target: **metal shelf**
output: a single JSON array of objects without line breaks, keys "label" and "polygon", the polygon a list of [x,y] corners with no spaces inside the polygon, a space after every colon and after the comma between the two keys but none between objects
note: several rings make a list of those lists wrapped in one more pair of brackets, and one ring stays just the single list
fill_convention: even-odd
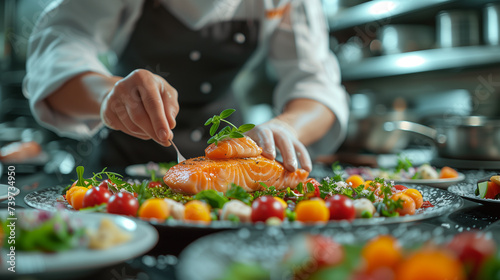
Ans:
[{"label": "metal shelf", "polygon": [[445,4],[455,2],[461,2],[457,0],[408,0],[376,1],[374,0],[357,5],[353,7],[342,10],[334,14],[327,13],[330,30],[333,32],[376,21],[384,22],[398,16],[403,16],[407,14],[432,8]]},{"label": "metal shelf", "polygon": [[471,46],[467,47],[462,47],[443,49],[433,49],[383,56],[367,58],[359,62],[346,65],[340,65],[343,80],[346,81],[368,79],[393,76],[459,68],[468,68],[496,64],[500,64],[500,46]]}]

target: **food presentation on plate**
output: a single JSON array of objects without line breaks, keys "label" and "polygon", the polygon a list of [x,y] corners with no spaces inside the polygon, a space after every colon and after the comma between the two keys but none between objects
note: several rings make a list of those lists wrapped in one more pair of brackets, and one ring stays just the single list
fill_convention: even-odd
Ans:
[{"label": "food presentation on plate", "polygon": [[50,276],[69,270],[90,270],[122,262],[148,251],[155,245],[158,239],[158,235],[155,229],[147,223],[116,215],[111,215],[103,213],[90,213],[86,214],[67,211],[18,210],[16,211],[0,211],[0,242],[2,249],[2,263],[0,273],[2,275],[14,272],[19,275],[27,275],[32,274]]},{"label": "food presentation on plate", "polygon": [[393,181],[397,183],[418,184],[422,184],[445,189],[451,185],[461,182],[465,179],[465,175],[453,168],[448,166],[438,168],[429,164],[423,164],[415,167],[409,159],[399,157],[396,166],[393,168],[382,168],[360,167],[347,167],[344,171],[347,176],[360,175],[364,180],[372,180],[375,178],[382,178]]},{"label": "food presentation on plate", "polygon": [[[73,209],[86,212],[93,211],[132,216],[158,223],[171,223],[178,222],[202,225],[207,225],[223,221],[231,226],[260,223],[273,225],[282,224],[325,224],[335,221],[358,223],[362,221],[391,222],[411,221],[435,216],[444,211],[450,211],[462,205],[460,198],[452,195],[424,188],[408,188],[402,185],[395,185],[386,180],[378,178],[368,182],[354,176],[344,180],[339,172],[319,181],[309,177],[309,173],[301,168],[291,172],[286,170],[280,162],[261,157],[262,149],[252,140],[242,134],[254,125],[244,125],[237,127],[230,123],[216,134],[219,124],[233,111],[227,110],[207,121],[206,125],[212,124],[210,144],[205,151],[205,156],[188,159],[170,167],[159,179],[153,171],[151,180],[138,181],[126,180],[119,174],[104,170],[84,179],[84,169],[81,165],[76,169],[78,177],[73,184],[64,190],[59,199],[60,203],[69,204]],[[30,204],[28,195],[25,200]]]},{"label": "food presentation on plate", "polygon": [[466,199],[483,204],[487,205],[496,206],[500,206],[500,175],[494,174],[478,180],[475,184],[467,183],[460,184],[452,186],[447,190]]},{"label": "food presentation on plate", "polygon": [[240,230],[236,232],[224,232],[205,237],[195,242],[186,249],[181,256],[178,270],[180,279],[305,279],[389,279],[404,280],[431,279],[485,279],[497,279],[500,272],[500,240],[497,231],[486,232],[474,231],[463,232],[452,235],[403,227],[392,231],[384,227],[377,227],[350,231],[333,230],[319,234],[311,233],[298,233],[289,238],[283,238],[283,234],[275,230],[256,232]]}]

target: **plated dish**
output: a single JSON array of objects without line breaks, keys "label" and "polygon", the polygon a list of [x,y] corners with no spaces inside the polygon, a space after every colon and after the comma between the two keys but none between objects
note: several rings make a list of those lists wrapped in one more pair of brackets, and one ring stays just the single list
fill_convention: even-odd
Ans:
[{"label": "plated dish", "polygon": [[[80,277],[82,273],[89,273],[97,269],[119,263],[138,256],[150,250],[156,243],[158,239],[158,232],[148,223],[116,215],[112,215],[101,213],[87,213],[65,212],[71,221],[75,221],[86,230],[96,230],[104,220],[108,220],[115,224],[120,230],[131,236],[130,239],[109,249],[98,250],[90,249],[87,247],[79,247],[65,251],[46,253],[39,251],[26,251],[16,250],[16,277],[35,275],[38,277],[44,277],[48,279],[62,277],[70,271],[72,275]],[[12,276],[12,272],[7,270],[9,266],[8,262],[2,261],[0,273],[2,277]],[[17,210],[18,215],[30,214],[38,210]],[[0,218],[6,218],[8,214],[7,211],[0,211]],[[4,248],[1,256],[6,256],[8,252]]]},{"label": "plated dish", "polygon": [[[67,202],[75,210],[104,212],[130,216],[160,223],[180,223],[207,226],[218,223],[225,225],[229,222],[236,226],[252,226],[260,224],[289,227],[348,223],[386,223],[410,221],[431,217],[436,213],[452,209],[461,204],[461,197],[449,197],[449,193],[439,193],[428,191],[424,194],[419,188],[409,188],[403,185],[396,185],[382,176],[376,176],[367,182],[359,176],[345,179],[333,169],[332,177],[326,177],[319,182],[304,169],[287,170],[281,162],[263,156],[261,149],[253,139],[243,134],[253,128],[254,124],[245,124],[238,127],[226,120],[235,110],[229,109],[206,120],[205,125],[211,125],[209,144],[205,150],[205,155],[187,159],[179,163],[166,167],[166,171],[149,169],[151,180],[136,181],[124,179],[122,175],[104,170],[94,173],[92,177],[84,177],[84,166],[76,167],[77,178],[55,200],[59,202]],[[449,178],[459,176],[455,170],[448,167],[437,172],[430,168],[418,168],[414,173],[424,178]],[[402,168],[408,170],[409,161],[402,161]],[[217,133],[220,124],[229,123]],[[27,204],[32,197],[28,196]]]},{"label": "plated dish", "polygon": [[458,177],[454,178],[436,179],[396,179],[393,181],[397,184],[414,184],[425,185],[438,188],[445,189],[446,189],[450,186],[461,182],[465,180],[465,176],[464,174],[459,172]]},{"label": "plated dish", "polygon": [[8,185],[0,184],[0,202],[8,199],[10,195],[11,196],[17,196],[20,192],[21,191],[17,188],[13,187],[15,190],[9,192],[9,188],[13,188]]},{"label": "plated dish", "polygon": [[444,167],[439,169],[428,164],[424,164],[417,167],[412,166],[410,162],[406,160],[406,165],[402,164],[405,162],[400,159],[399,162],[398,167],[390,169],[384,169],[365,167],[347,167],[344,171],[346,177],[357,175],[361,176],[365,180],[373,180],[373,178],[378,177],[392,181],[396,184],[420,184],[445,189],[454,184],[456,184],[465,180],[465,175],[450,167]]},{"label": "plated dish", "polygon": [[459,196],[460,196],[465,199],[485,205],[496,207],[500,207],[500,199],[494,199],[482,198],[479,196],[475,194],[476,188],[477,190],[477,185],[474,183],[463,183],[461,184],[453,185],[448,188],[448,191]]},{"label": "plated dish", "polygon": [[[331,221],[325,224],[282,223],[280,228],[289,229],[301,229],[310,227],[327,228],[334,228],[356,226],[377,225],[403,223],[417,221],[432,218],[451,213],[460,208],[463,204],[462,198],[452,193],[443,190],[425,186],[413,186],[422,193],[424,200],[427,200],[435,206],[423,209],[413,215],[394,217],[375,217],[368,219],[355,219],[351,222],[343,221]],[[27,205],[33,208],[54,211],[61,208],[75,211],[62,197],[65,186],[58,186],[32,192],[26,195],[24,199]],[[231,221],[213,221],[209,224],[199,223],[190,223],[183,221],[168,218],[165,222],[151,221],[153,225],[161,227],[198,229],[232,229],[243,228],[264,229],[268,227],[263,223],[254,224],[250,223],[235,223]]]},{"label": "plated dish", "polygon": [[[207,279],[238,279],[240,275],[253,276],[257,279],[391,279],[395,274],[378,274],[379,277],[369,277],[386,263],[395,268],[396,279],[436,279],[474,279],[470,270],[465,269],[471,260],[469,252],[478,252],[472,260],[484,263],[486,259],[495,259],[497,264],[500,260],[499,248],[494,244],[500,244],[500,235],[498,230],[485,233],[464,232],[454,236],[439,230],[423,230],[403,224],[396,228],[392,227],[361,227],[354,230],[331,229],[313,233],[297,233],[290,235],[278,228],[269,228],[263,231],[250,231],[245,229],[219,233],[200,238],[191,244],[181,253],[177,270],[178,279]],[[479,270],[483,279],[493,279],[493,275],[499,271],[500,267],[494,265]],[[475,250],[482,245],[483,249]]]}]

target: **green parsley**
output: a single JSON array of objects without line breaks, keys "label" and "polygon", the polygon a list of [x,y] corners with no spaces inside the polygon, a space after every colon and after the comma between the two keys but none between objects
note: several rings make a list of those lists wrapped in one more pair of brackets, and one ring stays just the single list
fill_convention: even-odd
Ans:
[{"label": "green parsley", "polygon": [[395,168],[396,173],[400,172],[402,170],[409,171],[409,168],[413,166],[412,162],[407,158],[405,157],[398,156],[397,163],[397,164]]},{"label": "green parsley", "polygon": [[[215,143],[215,145],[218,145],[218,142],[223,140],[227,138],[244,138],[244,133],[250,130],[256,126],[253,124],[244,124],[238,127],[225,119],[235,112],[235,109],[227,109],[222,111],[220,115],[215,115],[207,120],[204,126],[212,125],[210,129],[210,134],[212,137],[206,142],[209,144]],[[221,121],[226,123],[230,125],[225,127],[217,133],[216,133],[220,125]]]},{"label": "green parsley", "polygon": [[241,187],[233,183],[230,188],[226,193],[226,197],[230,199],[235,199],[239,200],[248,205],[250,205],[252,201],[252,195],[250,194]]}]

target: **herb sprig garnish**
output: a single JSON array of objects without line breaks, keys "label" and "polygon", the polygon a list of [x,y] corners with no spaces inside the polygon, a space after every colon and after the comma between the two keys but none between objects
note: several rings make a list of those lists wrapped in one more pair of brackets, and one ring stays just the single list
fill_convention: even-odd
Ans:
[{"label": "herb sprig garnish", "polygon": [[[238,127],[225,119],[236,111],[235,109],[227,109],[222,111],[220,115],[215,115],[207,120],[205,126],[212,124],[210,131],[211,138],[206,142],[209,144],[215,143],[215,145],[218,145],[218,142],[223,140],[227,138],[244,138],[244,133],[250,130],[256,126],[253,124],[244,124]],[[226,123],[230,125],[225,127],[217,133],[216,133],[220,125],[221,121]]]},{"label": "herb sprig garnish", "polygon": [[407,158],[400,155],[398,155],[397,164],[395,168],[396,173],[398,173],[402,170],[404,170],[407,172],[409,171],[409,167],[410,169],[413,165],[411,161]]}]

